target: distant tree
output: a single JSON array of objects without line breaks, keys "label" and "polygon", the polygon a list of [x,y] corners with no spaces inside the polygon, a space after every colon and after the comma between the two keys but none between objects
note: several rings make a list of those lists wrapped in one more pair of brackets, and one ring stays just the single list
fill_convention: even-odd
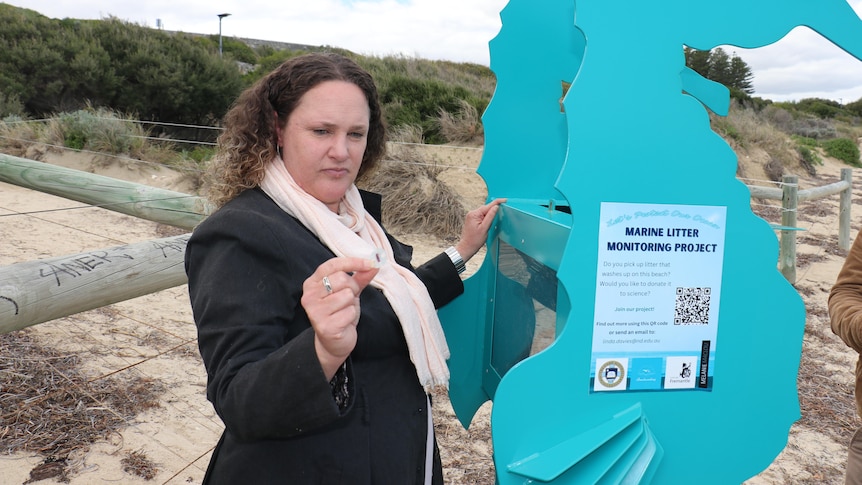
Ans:
[{"label": "distant tree", "polygon": [[703,76],[707,78],[710,70],[710,51],[697,50],[685,47],[684,50],[686,65]]},{"label": "distant tree", "polygon": [[114,69],[120,81],[114,97],[110,103],[111,107],[125,112],[136,113],[144,119],[192,123],[208,123],[221,117],[242,88],[241,75],[233,61],[219,57],[217,51],[210,50],[192,37],[181,34],[172,34],[150,29],[112,18],[99,22],[96,27],[97,36],[111,58]]},{"label": "distant tree", "polygon": [[862,116],[862,97],[858,100],[844,105],[844,108],[852,113],[857,116]]},{"label": "distant tree", "polygon": [[733,55],[730,63],[729,72],[731,87],[738,89],[747,94],[750,95],[754,93],[753,82],[753,74],[751,69],[740,57]]},{"label": "distant tree", "polygon": [[[60,43],[53,29],[48,28],[50,20],[33,11],[0,4],[0,61],[0,91],[18,97],[27,110],[31,112],[48,103],[53,104],[57,96],[62,90],[62,82],[58,81],[57,70],[62,64],[62,51],[57,49]],[[40,101],[38,97],[52,101]]]},{"label": "distant tree", "polygon": [[699,51],[685,46],[684,53],[687,66],[706,78],[724,85],[732,91],[737,90],[748,95],[754,94],[752,69],[737,55],[730,56],[721,48],[717,48],[710,51]]},{"label": "distant tree", "polygon": [[730,57],[722,48],[716,48],[711,51],[708,60],[709,69],[706,75],[707,78],[725,85],[729,88],[737,87],[731,84],[730,67]]}]

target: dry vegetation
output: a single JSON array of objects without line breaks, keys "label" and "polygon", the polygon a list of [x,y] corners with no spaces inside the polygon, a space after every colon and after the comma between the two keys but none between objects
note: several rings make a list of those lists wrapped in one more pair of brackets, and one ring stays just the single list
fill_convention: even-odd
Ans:
[{"label": "dry vegetation", "polygon": [[[37,453],[45,459],[31,471],[28,483],[50,478],[63,482],[80,467],[80,458],[95,441],[108,439],[139,413],[158,406],[163,387],[158,382],[143,378],[118,380],[108,376],[85,376],[81,370],[81,361],[89,356],[55,351],[49,344],[37,342],[27,330],[0,335],[0,452],[10,454],[21,452]],[[133,465],[133,470],[147,470],[142,465]]]},{"label": "dry vegetation", "polygon": [[459,195],[450,187],[438,179],[438,175],[445,169],[441,165],[424,160],[417,150],[408,149],[402,151],[409,156],[399,161],[389,160],[383,161],[375,172],[361,184],[363,188],[383,195],[386,208],[383,215],[384,226],[402,233],[423,233],[439,235],[448,240],[456,238],[460,233],[466,210]]}]

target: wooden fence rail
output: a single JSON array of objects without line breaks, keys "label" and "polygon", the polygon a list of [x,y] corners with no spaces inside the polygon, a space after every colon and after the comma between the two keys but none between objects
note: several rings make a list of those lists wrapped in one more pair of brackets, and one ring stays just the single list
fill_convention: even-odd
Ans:
[{"label": "wooden fence rail", "polygon": [[796,283],[796,256],[797,210],[800,202],[810,201],[840,193],[839,214],[839,245],[842,249],[849,250],[851,242],[850,237],[851,206],[852,200],[852,169],[845,168],[841,170],[841,181],[827,185],[804,190],[798,190],[798,177],[790,175],[784,176],[782,180],[783,185],[782,189],[753,186],[749,186],[752,198],[782,200],[782,214],[780,232],[779,270],[792,285]]},{"label": "wooden fence rail", "polygon": [[209,210],[204,198],[183,193],[153,187],[31,160],[0,154],[0,181],[73,200],[144,219],[190,230],[208,214]]},{"label": "wooden fence rail", "polygon": [[[0,334],[185,284],[187,280],[183,265],[184,253],[189,234],[178,236],[0,267]],[[144,219],[190,230],[207,215],[207,207],[203,198],[16,157],[0,154],[0,181],[74,200]]]},{"label": "wooden fence rail", "polygon": [[183,267],[185,247],[190,235],[177,236],[77,254],[0,266],[0,334],[6,333],[44,322],[145,295],[184,284],[188,281]]},{"label": "wooden fence rail", "polygon": [[[0,268],[0,334],[180,285],[187,281],[183,268],[183,256],[189,235],[178,236],[55,258],[20,263]],[[0,154],[0,181],[101,207],[141,218],[192,230],[208,213],[208,208],[202,198],[11,156]],[[780,270],[791,283],[795,283],[796,213],[798,203],[840,193],[839,244],[844,249],[850,248],[850,210],[852,187],[852,169],[842,169],[842,181],[820,187],[799,191],[796,176],[785,176],[783,189],[749,186],[752,198],[782,200],[782,213],[779,264]]]}]

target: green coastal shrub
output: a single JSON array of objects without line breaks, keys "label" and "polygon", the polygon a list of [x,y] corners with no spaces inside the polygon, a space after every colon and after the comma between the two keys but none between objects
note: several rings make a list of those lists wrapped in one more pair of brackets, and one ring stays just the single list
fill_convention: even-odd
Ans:
[{"label": "green coastal shrub", "polygon": [[129,154],[138,152],[143,144],[143,138],[146,134],[139,124],[127,120],[121,115],[107,109],[90,108],[67,113],[60,113],[58,117],[51,121],[52,129],[63,142],[64,146],[78,150],[82,149],[115,154]]},{"label": "green coastal shrub", "polygon": [[441,111],[456,113],[463,111],[464,103],[484,106],[465,88],[433,79],[413,78],[398,74],[382,77],[378,80],[381,105],[389,126],[408,125],[421,126],[426,143],[436,144],[447,143],[446,137],[440,132],[439,116]]},{"label": "green coastal shrub", "polygon": [[827,140],[821,143],[828,156],[841,160],[850,165],[855,166],[860,166],[860,152],[856,143],[850,139],[844,138],[834,138],[836,139]]}]

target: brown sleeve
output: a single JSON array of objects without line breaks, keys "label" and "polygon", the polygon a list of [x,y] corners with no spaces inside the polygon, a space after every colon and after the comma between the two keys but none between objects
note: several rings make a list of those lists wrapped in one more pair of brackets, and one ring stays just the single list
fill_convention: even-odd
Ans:
[{"label": "brown sleeve", "polygon": [[862,354],[862,230],[857,236],[830,292],[828,302],[831,329],[837,335],[850,347]]}]

